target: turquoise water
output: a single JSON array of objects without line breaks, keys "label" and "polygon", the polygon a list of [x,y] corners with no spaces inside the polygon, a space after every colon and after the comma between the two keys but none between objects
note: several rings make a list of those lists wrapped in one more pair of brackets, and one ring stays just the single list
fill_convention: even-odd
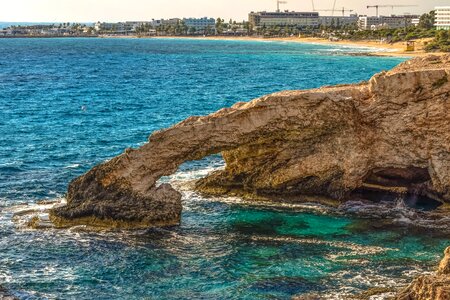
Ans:
[{"label": "turquoise water", "polygon": [[[279,90],[312,88],[325,85],[368,80],[374,73],[391,68],[404,59],[398,58],[380,58],[345,55],[350,52],[361,53],[367,49],[269,42],[127,39],[0,39],[0,207],[0,283],[22,299],[247,299],[288,299],[294,295],[316,291],[329,295],[330,299],[356,293],[373,286],[393,286],[407,282],[418,273],[435,265],[449,240],[437,231],[421,230],[406,222],[388,226],[374,217],[316,206],[288,206],[244,202],[238,199],[204,198],[186,189],[182,182],[205,175],[209,171],[224,166],[219,155],[186,164],[169,180],[182,188],[184,209],[181,226],[177,227],[134,232],[89,233],[78,230],[58,230],[36,231],[23,229],[13,217],[14,212],[33,207],[38,200],[55,200],[63,197],[69,181],[97,164],[122,152],[126,147],[142,145],[152,131],[169,126],[191,115],[203,115],[233,104]],[[408,216],[412,211],[393,207],[393,218]]]}]

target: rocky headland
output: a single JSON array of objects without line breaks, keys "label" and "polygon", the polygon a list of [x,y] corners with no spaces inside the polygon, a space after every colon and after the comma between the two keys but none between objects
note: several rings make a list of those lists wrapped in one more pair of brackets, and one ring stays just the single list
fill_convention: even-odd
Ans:
[{"label": "rocky headland", "polygon": [[227,165],[225,169],[213,173],[196,183],[196,190],[213,195],[232,195],[289,201],[316,201],[337,205],[350,199],[372,199],[381,195],[414,195],[423,202],[433,201],[446,205],[450,204],[450,55],[416,58],[401,64],[390,71],[377,74],[368,81],[355,84],[332,86],[303,91],[287,91],[265,96],[247,103],[239,103],[204,117],[191,117],[173,127],[152,134],[148,143],[137,149],[128,149],[123,154],[95,167],[86,174],[71,182],[68,190],[66,206],[53,209],[50,214],[51,221],[58,227],[81,225],[120,228],[141,228],[179,224],[181,214],[181,194],[168,184],[157,185],[160,178],[174,173],[182,163],[221,152]]}]

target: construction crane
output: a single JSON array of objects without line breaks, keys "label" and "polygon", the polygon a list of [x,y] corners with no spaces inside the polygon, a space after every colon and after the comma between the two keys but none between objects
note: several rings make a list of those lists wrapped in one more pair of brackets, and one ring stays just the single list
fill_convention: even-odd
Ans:
[{"label": "construction crane", "polygon": [[285,1],[277,0],[277,12],[280,12],[280,4],[287,4],[287,1]]},{"label": "construction crane", "polygon": [[[354,11],[355,10],[349,9],[345,9],[345,7],[343,7],[342,10],[340,10],[342,13],[342,17],[343,15],[344,17],[346,12],[350,12],[350,13]],[[335,10],[327,9],[321,9],[317,10],[315,9],[312,11],[332,11],[332,15],[334,15]]]},{"label": "construction crane", "polygon": [[367,9],[372,8],[376,8],[376,15],[378,18],[379,14],[379,8],[390,7],[393,9],[396,7],[415,7],[419,5],[369,5],[368,4]]},{"label": "construction crane", "polygon": [[315,7],[314,0],[310,0],[312,1],[312,7],[313,11],[332,11],[332,16],[334,16],[335,9],[337,0],[334,0],[332,10],[316,10]]},{"label": "construction crane", "polygon": [[332,16],[334,16],[335,9],[337,0],[334,0],[332,10]]}]

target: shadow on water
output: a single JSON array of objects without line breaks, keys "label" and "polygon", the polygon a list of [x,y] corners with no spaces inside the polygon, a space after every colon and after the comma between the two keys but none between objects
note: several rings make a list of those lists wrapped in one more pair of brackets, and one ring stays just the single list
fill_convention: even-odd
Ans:
[{"label": "shadow on water", "polygon": [[316,282],[311,281],[301,277],[274,277],[271,278],[260,280],[250,286],[250,290],[266,293],[273,293],[273,295],[282,294],[291,296],[302,293],[314,291],[319,291],[323,290],[322,285]]},{"label": "shadow on water", "polygon": [[[250,221],[240,219],[232,222],[229,226],[231,232],[235,232],[240,234],[249,235],[256,235],[260,234],[267,235],[277,235],[277,227],[278,227],[286,223],[282,216],[274,216],[266,219]],[[300,225],[308,227],[306,223]]]}]

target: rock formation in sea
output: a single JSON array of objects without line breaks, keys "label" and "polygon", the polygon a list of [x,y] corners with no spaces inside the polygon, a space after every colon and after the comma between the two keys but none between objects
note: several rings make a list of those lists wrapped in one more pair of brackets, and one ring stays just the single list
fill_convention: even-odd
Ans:
[{"label": "rock formation in sea", "polygon": [[18,300],[18,298],[14,296],[11,295],[4,287],[0,286],[0,299],[3,300]]},{"label": "rock formation in sea", "polygon": [[412,59],[387,72],[378,73],[368,81],[355,84],[332,86],[303,91],[286,91],[265,96],[247,103],[239,103],[204,117],[191,117],[168,129],[156,132],[149,138],[149,142],[138,149],[128,149],[123,154],[95,167],[86,174],[71,182],[67,193],[67,205],[50,211],[50,219],[59,227],[83,224],[97,226],[132,228],[179,224],[182,209],[181,194],[168,184],[157,185],[162,176],[173,174],[182,163],[222,152],[227,167],[197,182],[196,187],[201,192],[217,195],[239,195],[251,197],[281,199],[292,201],[318,201],[331,198],[330,203],[340,203],[354,197],[369,199],[382,193],[392,195],[410,195],[419,197],[424,201],[437,201],[450,204],[450,55]]},{"label": "rock formation in sea", "polygon": [[410,286],[399,293],[395,300],[450,300],[450,247],[445,250],[445,256],[440,265],[436,274],[431,275],[427,275],[421,276],[413,281]]}]

